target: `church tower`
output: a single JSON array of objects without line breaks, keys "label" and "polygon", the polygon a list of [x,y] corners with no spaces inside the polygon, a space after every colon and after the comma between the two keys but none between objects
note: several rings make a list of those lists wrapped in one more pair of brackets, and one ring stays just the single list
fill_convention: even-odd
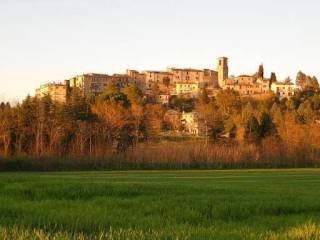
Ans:
[{"label": "church tower", "polygon": [[225,85],[225,81],[228,77],[228,58],[224,57],[220,57],[219,59],[218,57],[218,64],[217,68],[218,76],[218,83],[220,88],[223,88]]}]

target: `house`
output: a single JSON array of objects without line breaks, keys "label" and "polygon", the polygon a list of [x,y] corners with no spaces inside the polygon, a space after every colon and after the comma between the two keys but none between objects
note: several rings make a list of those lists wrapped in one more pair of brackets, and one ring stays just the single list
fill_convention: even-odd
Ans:
[{"label": "house", "polygon": [[294,84],[290,82],[276,82],[271,84],[271,90],[273,93],[281,98],[289,98],[293,96],[294,96]]},{"label": "house", "polygon": [[261,79],[254,77],[256,76],[245,75],[241,75],[235,78],[230,78],[225,81],[225,84],[224,89],[232,89],[238,92],[241,96],[245,97],[246,96],[251,96],[256,97],[254,96],[268,95],[270,91],[269,83],[269,79]]},{"label": "house", "polygon": [[196,112],[192,112],[188,113],[183,112],[181,116],[182,125],[185,132],[191,135],[200,136],[207,136],[208,134],[208,129],[205,120],[201,118],[200,114]]}]

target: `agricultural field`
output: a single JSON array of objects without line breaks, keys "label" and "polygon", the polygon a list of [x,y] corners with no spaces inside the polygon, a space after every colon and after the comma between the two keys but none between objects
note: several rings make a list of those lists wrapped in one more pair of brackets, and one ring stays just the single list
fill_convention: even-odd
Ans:
[{"label": "agricultural field", "polygon": [[296,169],[294,170],[256,170],[222,171],[142,171],[120,172],[82,172],[60,173],[0,173],[0,239],[109,239],[232,239],[300,239],[320,239],[320,169]]}]

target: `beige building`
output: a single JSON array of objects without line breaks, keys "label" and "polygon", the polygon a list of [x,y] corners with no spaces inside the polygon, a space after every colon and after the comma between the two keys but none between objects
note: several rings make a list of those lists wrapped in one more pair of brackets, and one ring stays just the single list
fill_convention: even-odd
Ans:
[{"label": "beige building", "polygon": [[119,88],[122,88],[131,84],[135,84],[143,90],[145,84],[145,80],[144,75],[134,70],[128,70],[126,74],[115,74],[111,76],[106,74],[102,74],[90,73],[77,76],[68,80],[71,88],[77,88],[81,90],[82,94],[86,95],[91,95],[95,96],[101,94],[110,81],[115,81]]},{"label": "beige building", "polygon": [[54,102],[62,103],[66,103],[67,95],[67,86],[66,84],[49,83],[39,87],[36,91],[36,97],[41,98],[49,95]]},{"label": "beige building", "polygon": [[71,89],[72,88],[76,88],[80,90],[83,95],[91,95],[95,96],[98,95],[103,92],[108,83],[112,80],[112,76],[110,76],[105,74],[87,73],[89,74],[85,74],[79,75],[70,79],[69,80]]},{"label": "beige building", "polygon": [[181,82],[183,83],[176,83],[176,94],[179,95],[183,95],[192,98],[197,98],[199,96],[201,88],[200,89],[200,84],[195,82],[185,83]]},{"label": "beige building", "polygon": [[293,96],[294,96],[294,84],[290,82],[274,82],[276,83],[272,83],[271,88],[272,92],[281,98],[289,98]]},{"label": "beige building", "polygon": [[218,73],[215,71],[207,69],[202,70],[196,69],[189,69],[169,68],[168,71],[173,74],[173,82],[174,84],[179,83],[199,83],[201,88],[206,87],[217,87],[218,85]]},{"label": "beige building", "polygon": [[268,95],[270,92],[269,79],[259,79],[255,76],[249,75],[241,75],[235,78],[229,78],[225,80],[225,84],[224,89],[232,89],[236,91],[241,95],[239,96],[250,96],[254,97],[264,95]]},{"label": "beige building", "polygon": [[141,83],[140,79],[129,76],[131,75],[125,74],[115,74],[113,75],[112,76],[112,81],[115,81],[120,89],[130,85],[132,84],[136,84],[140,88],[142,83]]}]

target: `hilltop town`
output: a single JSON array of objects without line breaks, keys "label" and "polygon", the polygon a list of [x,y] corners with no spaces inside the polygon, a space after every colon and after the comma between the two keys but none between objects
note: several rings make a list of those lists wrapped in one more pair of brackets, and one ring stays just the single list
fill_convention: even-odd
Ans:
[{"label": "hilltop town", "polygon": [[[258,99],[262,99],[267,98],[273,95],[279,97],[280,99],[293,97],[296,89],[294,84],[290,81],[278,82],[273,72],[270,78],[265,78],[262,64],[256,73],[237,76],[229,76],[228,58],[224,57],[219,57],[216,70],[206,69],[178,68],[169,68],[165,71],[147,71],[141,72],[134,70],[127,70],[125,74],[116,74],[112,75],[92,73],[84,74],[76,76],[61,83],[49,83],[42,86],[36,90],[36,97],[50,96],[52,100],[61,103],[66,103],[69,92],[76,89],[82,96],[100,96],[109,83],[113,82],[121,89],[131,85],[137,86],[141,91],[146,99],[153,100],[157,103],[165,106],[169,105],[172,99],[181,98],[193,100],[198,98],[203,91],[207,94],[209,98],[215,97],[218,93],[224,90],[233,90],[238,93],[240,97],[250,97]],[[170,122],[181,122],[183,125],[184,132],[193,135],[208,135],[208,130],[204,121],[201,121],[201,113],[194,111],[185,111],[186,109],[179,111],[168,109],[164,118]]]},{"label": "hilltop town", "polygon": [[68,94],[67,91],[75,88],[79,89],[84,96],[96,96],[102,93],[109,82],[114,81],[121,88],[133,84],[137,85],[143,92],[146,97],[156,94],[158,103],[164,104],[168,104],[171,97],[182,96],[189,98],[197,98],[204,88],[208,93],[209,97],[215,96],[220,90],[233,89],[242,96],[248,96],[258,98],[262,98],[273,93],[281,98],[290,97],[294,95],[295,88],[293,83],[289,81],[278,82],[278,80],[264,77],[263,67],[256,73],[237,76],[229,76],[228,58],[224,57],[219,57],[216,70],[207,69],[177,68],[169,68],[165,71],[147,71],[141,72],[134,70],[127,70],[125,74],[116,74],[112,75],[93,73],[84,74],[76,76],[61,83],[49,83],[41,86],[36,91],[36,96],[41,97],[48,95],[54,100],[58,102],[65,103]]}]

